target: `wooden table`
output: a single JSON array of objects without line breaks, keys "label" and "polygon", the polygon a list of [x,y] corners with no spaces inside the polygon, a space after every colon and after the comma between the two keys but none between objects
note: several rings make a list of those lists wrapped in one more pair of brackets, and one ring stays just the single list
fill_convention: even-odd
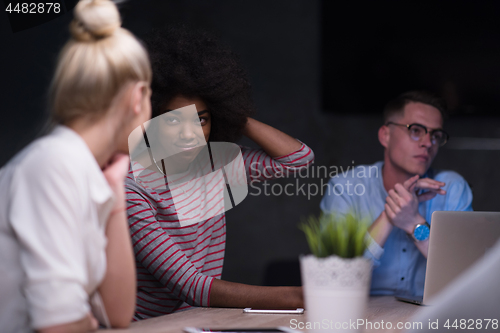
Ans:
[{"label": "wooden table", "polygon": [[[194,309],[132,323],[128,329],[124,330],[113,330],[113,332],[175,333],[180,333],[184,327],[188,326],[201,327],[224,328],[237,328],[290,326],[291,320],[296,319],[295,323],[302,322],[307,323],[307,312],[303,315],[250,314],[244,314],[241,309],[213,308],[196,308]],[[404,324],[409,322],[413,314],[422,307],[397,301],[391,296],[382,296],[380,297],[371,297],[368,306],[367,313],[364,319],[372,323],[373,327],[363,330],[363,332],[401,332],[405,329],[399,329],[395,326],[400,322]],[[387,322],[391,322],[393,329],[387,329]],[[384,323],[384,330],[380,326],[377,330],[376,323],[382,326],[382,320]],[[343,330],[333,330],[340,333]],[[428,323],[422,323],[424,326]]]}]

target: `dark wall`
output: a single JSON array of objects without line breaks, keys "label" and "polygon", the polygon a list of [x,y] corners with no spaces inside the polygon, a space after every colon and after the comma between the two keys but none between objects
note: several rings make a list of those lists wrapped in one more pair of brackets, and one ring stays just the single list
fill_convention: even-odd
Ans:
[{"label": "dark wall", "polygon": [[[321,106],[321,63],[322,9],[321,2],[309,0],[237,1],[222,0],[212,1],[193,0],[181,1],[164,1],[134,0],[121,5],[125,26],[141,38],[153,28],[172,22],[184,22],[213,32],[240,54],[251,80],[257,111],[256,118],[275,127],[307,143],[316,153],[315,166],[334,165],[345,168],[353,165],[371,163],[382,158],[382,149],[375,138],[382,119],[376,114],[366,115],[333,109],[325,113]],[[0,18],[1,58],[2,120],[0,124],[0,165],[4,164],[15,152],[32,139],[40,129],[47,114],[44,107],[45,95],[58,51],[68,37],[67,28],[72,15],[66,15],[43,25],[13,34],[5,17]],[[308,252],[304,237],[297,227],[301,217],[311,214],[318,214],[321,195],[274,195],[257,195],[256,188],[250,188],[248,197],[236,208],[227,212],[227,247],[223,278],[233,281],[256,284],[262,283],[266,266],[272,261],[295,260],[299,254]],[[481,210],[499,210],[500,206],[496,190],[500,185],[496,170],[500,157],[498,151],[468,151],[443,148],[435,162],[436,167],[458,170],[473,186],[475,196],[474,207]],[[448,121],[447,128],[453,137],[500,137],[499,118],[455,117]],[[302,185],[314,192],[314,186],[326,182],[329,178],[310,174],[308,178],[281,179],[271,184],[294,184],[294,190]],[[343,90],[334,89],[328,93],[334,98],[342,99],[350,92],[347,88]],[[360,103],[377,111],[381,106],[363,98]],[[342,86],[344,80],[332,76],[338,86]],[[362,66],[365,58],[354,58]],[[389,33],[379,38],[392,38]],[[253,145],[247,139],[242,144]]]},{"label": "dark wall", "polygon": [[0,40],[1,50],[0,54],[1,92],[1,111],[2,118],[0,122],[0,166],[6,163],[11,156],[35,137],[40,130],[47,116],[46,107],[46,94],[58,52],[68,37],[67,28],[71,19],[71,15],[66,15],[49,22],[24,31],[12,33],[6,13],[2,12],[0,16]]},{"label": "dark wall", "polygon": [[430,89],[440,94],[447,100],[450,111],[454,114],[483,114],[496,115],[500,106],[500,82],[498,78],[500,74],[500,25],[498,18],[500,11],[500,1],[403,1],[397,2],[384,0],[376,1],[334,1],[322,0],[322,71],[323,109],[335,112],[374,114],[390,99],[404,91],[414,89]]}]

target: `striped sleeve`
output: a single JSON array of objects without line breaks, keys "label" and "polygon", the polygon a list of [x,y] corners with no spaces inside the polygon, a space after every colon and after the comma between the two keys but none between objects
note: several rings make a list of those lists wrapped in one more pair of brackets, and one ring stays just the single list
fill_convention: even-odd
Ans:
[{"label": "striped sleeve", "polygon": [[242,155],[247,173],[248,181],[263,180],[286,176],[287,174],[294,173],[304,168],[307,168],[314,161],[314,151],[302,142],[302,146],[298,150],[286,155],[274,158],[265,153],[263,149],[252,149],[247,147],[241,146]]},{"label": "striped sleeve", "polygon": [[146,192],[141,191],[139,185],[128,182],[126,186],[128,220],[133,247],[137,261],[162,285],[173,295],[178,295],[178,299],[195,306],[209,306],[209,296],[213,277],[200,273],[187,257],[181,249],[162,228],[155,216],[156,207],[154,198],[148,198]]}]

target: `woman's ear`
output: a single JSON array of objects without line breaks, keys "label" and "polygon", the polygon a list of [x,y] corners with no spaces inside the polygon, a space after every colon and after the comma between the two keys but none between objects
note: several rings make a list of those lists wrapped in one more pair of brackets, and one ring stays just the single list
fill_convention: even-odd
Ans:
[{"label": "woman's ear", "polygon": [[389,142],[390,136],[390,130],[388,126],[384,125],[380,127],[378,133],[378,137],[379,141],[384,148],[387,148]]},{"label": "woman's ear", "polygon": [[135,83],[132,89],[131,98],[131,106],[134,116],[138,116],[148,112],[147,117],[149,119],[151,110],[149,98],[150,100],[151,90],[146,82],[141,81],[136,83]]}]

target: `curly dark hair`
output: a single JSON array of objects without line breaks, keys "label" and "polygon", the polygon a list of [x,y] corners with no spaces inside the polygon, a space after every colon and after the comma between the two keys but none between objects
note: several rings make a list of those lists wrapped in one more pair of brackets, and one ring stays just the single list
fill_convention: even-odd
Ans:
[{"label": "curly dark hair", "polygon": [[198,97],[206,104],[211,114],[212,123],[209,141],[218,141],[235,142],[240,138],[248,117],[254,113],[254,107],[251,97],[250,84],[236,54],[222,44],[213,36],[206,32],[191,30],[183,26],[171,26],[161,30],[154,30],[145,42],[149,52],[153,71],[152,94],[152,116],[154,117],[164,113],[163,107],[179,94],[188,98]]}]

